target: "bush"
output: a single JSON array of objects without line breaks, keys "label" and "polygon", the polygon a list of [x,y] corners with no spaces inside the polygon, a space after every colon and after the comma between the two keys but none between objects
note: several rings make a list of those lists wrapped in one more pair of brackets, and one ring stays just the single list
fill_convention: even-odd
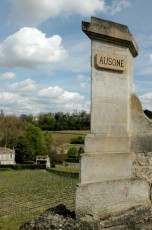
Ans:
[{"label": "bush", "polygon": [[35,162],[33,161],[24,161],[23,164],[35,164]]},{"label": "bush", "polygon": [[67,158],[66,161],[67,162],[75,163],[79,163],[79,158]]},{"label": "bush", "polygon": [[73,138],[70,140],[70,144],[84,144],[84,138],[80,136],[77,138]]},{"label": "bush", "polygon": [[46,165],[44,164],[17,164],[13,165],[0,165],[0,169],[4,168],[7,169],[12,169],[16,170],[25,169],[45,169],[46,167]]},{"label": "bush", "polygon": [[78,154],[77,148],[76,147],[72,147],[68,150],[67,155],[67,157],[70,158],[77,158]]}]

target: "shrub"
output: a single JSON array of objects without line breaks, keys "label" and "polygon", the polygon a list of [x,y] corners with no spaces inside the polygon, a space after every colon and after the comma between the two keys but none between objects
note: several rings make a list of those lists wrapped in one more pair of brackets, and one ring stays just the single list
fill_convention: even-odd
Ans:
[{"label": "shrub", "polygon": [[67,158],[66,161],[67,162],[75,163],[79,163],[79,158]]},{"label": "shrub", "polygon": [[23,164],[35,164],[35,162],[33,161],[28,160],[30,161],[24,161]]},{"label": "shrub", "polygon": [[84,138],[80,136],[77,138],[73,138],[70,140],[70,144],[84,144]]},{"label": "shrub", "polygon": [[68,150],[67,157],[70,158],[76,158],[78,156],[78,152],[76,147],[72,147]]},{"label": "shrub", "polygon": [[46,167],[46,165],[44,164],[16,164],[14,165],[0,165],[0,169],[4,168],[7,169],[7,168],[10,169],[18,170],[23,169],[45,169]]}]

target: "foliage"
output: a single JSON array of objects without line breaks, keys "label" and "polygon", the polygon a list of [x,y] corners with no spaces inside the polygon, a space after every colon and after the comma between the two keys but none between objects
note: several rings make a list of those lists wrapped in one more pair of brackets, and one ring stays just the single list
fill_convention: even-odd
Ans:
[{"label": "foliage", "polygon": [[62,164],[65,160],[67,156],[61,151],[60,155],[59,153],[58,153],[56,148],[52,148],[51,150],[50,148],[49,156],[50,160],[50,164],[53,169],[56,165],[57,164]]},{"label": "foliage", "polygon": [[150,119],[152,119],[152,111],[146,110],[144,110],[145,115]]},{"label": "foliage", "polygon": [[23,164],[35,164],[35,162],[33,161],[24,161]]},{"label": "foliage", "polygon": [[18,163],[22,163],[25,161],[33,161],[35,162],[36,155],[48,155],[48,153],[52,145],[52,139],[51,134],[47,132],[43,132],[40,128],[30,123],[27,122],[32,121],[32,115],[28,120],[26,115],[19,117],[7,115],[5,116],[2,112],[0,115],[0,146],[6,146],[9,148],[15,148],[16,157],[15,161]]},{"label": "foliage", "polygon": [[[40,114],[35,121],[34,119],[30,122],[33,124],[39,127],[43,130],[47,130],[51,131],[53,130],[57,131],[62,130],[86,130],[90,129],[90,114],[89,114],[84,111],[78,113],[77,112],[71,113],[73,114],[68,113],[58,112],[54,113]],[[30,120],[29,118],[28,121]]]},{"label": "foliage", "polygon": [[16,155],[15,161],[18,163],[22,163],[25,161],[35,161],[36,155],[43,155],[47,153],[46,142],[45,136],[40,128],[30,124],[31,125],[28,125],[24,134],[22,137],[16,139],[16,141],[14,145],[15,149]]},{"label": "foliage", "polygon": [[0,118],[0,145],[2,146],[6,146],[11,144],[13,146],[17,137],[18,139],[21,136],[23,136],[27,125],[27,122],[25,121],[20,120],[22,119],[15,117],[17,116],[9,115],[5,115],[7,116],[1,115]]},{"label": "foliage", "polygon": [[3,168],[7,169],[5,168],[17,170],[24,169],[45,169],[46,167],[46,165],[44,164],[17,164],[13,165],[0,165],[0,169],[5,169]]},{"label": "foliage", "polygon": [[74,158],[69,158],[69,156],[66,160],[66,162],[79,163],[79,158],[78,157]]},{"label": "foliage", "polygon": [[80,136],[76,138],[72,138],[70,141],[70,144],[84,144],[84,138]]},{"label": "foliage", "polygon": [[45,140],[42,130],[38,127],[33,126],[35,125],[29,125],[26,131],[25,136],[25,137],[28,142],[30,147],[30,151],[33,156],[35,157],[37,155],[42,155],[46,153],[45,150]]},{"label": "foliage", "polygon": [[68,150],[67,154],[67,158],[74,158],[78,157],[78,152],[76,147],[72,147]]},{"label": "foliage", "polygon": [[[52,152],[52,145],[56,146],[60,146],[64,140],[61,136],[57,138],[55,142],[52,138],[52,134],[47,130],[48,129],[61,129],[65,128],[66,129],[70,127],[75,130],[76,124],[81,123],[84,129],[87,127],[83,126],[85,119],[87,120],[90,116],[84,112],[78,113],[69,114],[65,114],[61,112],[57,113],[53,114],[52,113],[43,115],[41,114],[38,120],[31,115],[26,115],[24,114],[19,117],[1,114],[0,115],[0,146],[5,146],[9,148],[15,148],[16,158],[16,163],[22,163],[26,161],[35,161],[37,155],[49,155],[51,162],[52,166],[57,163],[61,163],[67,159],[64,153],[59,154],[56,152]],[[79,136],[78,138],[75,136],[79,135],[77,133],[72,136],[77,138],[76,140],[72,140],[78,143],[83,143],[84,141],[83,137]],[[66,136],[69,142],[72,135],[69,132]],[[39,125],[43,127],[47,131],[42,131]],[[44,126],[45,121],[47,124],[47,129]],[[82,131],[79,131],[80,136]],[[76,155],[80,155],[77,152]],[[73,124],[71,125],[68,124]],[[81,134],[84,135],[86,134]]]}]

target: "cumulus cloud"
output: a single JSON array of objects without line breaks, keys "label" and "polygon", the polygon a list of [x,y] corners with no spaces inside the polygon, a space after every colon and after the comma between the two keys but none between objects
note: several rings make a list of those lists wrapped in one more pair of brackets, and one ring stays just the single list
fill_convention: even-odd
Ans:
[{"label": "cumulus cloud", "polygon": [[131,5],[129,0],[113,0],[111,5],[106,5],[106,1],[104,0],[70,0],[46,0],[40,1],[42,0],[10,0],[12,5],[11,9],[11,13],[13,18],[16,22],[21,24],[24,25],[37,25],[42,23],[50,18],[61,17],[66,17],[74,15],[80,15],[84,17],[89,17],[93,15],[95,15],[99,13],[109,13],[114,14]]},{"label": "cumulus cloud", "polygon": [[112,5],[110,6],[106,6],[106,11],[111,13],[112,15],[116,14],[116,13],[121,11],[122,9],[130,6],[131,4],[129,0],[114,0],[116,1],[112,1]]},{"label": "cumulus cloud", "polygon": [[85,105],[84,104],[84,97],[78,93],[76,92],[71,92],[64,89],[58,86],[50,86],[46,88],[43,87],[39,85],[34,81],[30,79],[26,79],[26,80],[14,83],[9,85],[8,88],[3,91],[0,92],[1,107],[6,113],[23,114],[23,113],[36,115],[36,114],[44,112],[55,112],[59,111],[68,112],[72,112],[76,109],[79,111],[84,109]]},{"label": "cumulus cloud", "polygon": [[103,0],[71,0],[55,0],[57,1],[51,0],[42,0],[44,1],[38,0],[11,0],[12,6],[11,10],[12,12],[13,19],[15,19],[17,23],[24,24],[28,24],[34,25],[39,24],[47,20],[47,19],[57,17],[62,15],[63,16],[69,16],[75,14],[73,15],[89,16],[94,15],[99,12],[103,12],[105,9],[105,1]]},{"label": "cumulus cloud", "polygon": [[17,67],[34,68],[42,64],[59,62],[63,60],[66,56],[66,52],[61,43],[62,43],[62,39],[59,35],[55,35],[51,37],[47,38],[46,35],[39,30],[35,28],[29,27],[24,27],[17,32],[12,35],[8,37],[1,43],[0,44],[0,67]]},{"label": "cumulus cloud", "polygon": [[147,93],[139,97],[141,101],[143,108],[143,109],[147,109],[151,111],[152,111],[152,92],[148,93]]},{"label": "cumulus cloud", "polygon": [[50,87],[43,89],[39,91],[39,96],[45,98],[49,98],[50,100],[52,99],[56,99],[56,103],[61,103],[61,104],[63,103],[75,101],[76,102],[80,101],[84,99],[85,98],[78,93],[76,92],[71,92],[65,91],[61,88],[58,86],[54,86],[56,87]]},{"label": "cumulus cloud", "polygon": [[35,85],[35,81],[34,81],[30,79],[26,79],[26,80],[19,82],[14,83],[10,85],[9,84],[9,88],[13,90],[22,92],[26,93],[33,92],[37,90],[37,86]]},{"label": "cumulus cloud", "polygon": [[12,72],[5,72],[7,73],[0,74],[0,79],[11,79],[15,78],[15,74]]}]

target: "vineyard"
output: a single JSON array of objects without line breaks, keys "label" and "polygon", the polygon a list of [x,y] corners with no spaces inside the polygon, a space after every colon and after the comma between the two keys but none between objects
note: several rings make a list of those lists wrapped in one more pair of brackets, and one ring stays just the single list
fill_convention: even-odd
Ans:
[{"label": "vineyard", "polygon": [[20,225],[25,222],[31,219],[36,215],[41,213],[45,211],[46,209],[61,203],[65,204],[68,209],[74,210],[75,196],[76,186],[78,182],[78,178],[73,178],[69,176],[63,176],[52,173],[45,170],[13,170],[9,171],[1,171],[0,174],[0,230],[17,230]]}]

